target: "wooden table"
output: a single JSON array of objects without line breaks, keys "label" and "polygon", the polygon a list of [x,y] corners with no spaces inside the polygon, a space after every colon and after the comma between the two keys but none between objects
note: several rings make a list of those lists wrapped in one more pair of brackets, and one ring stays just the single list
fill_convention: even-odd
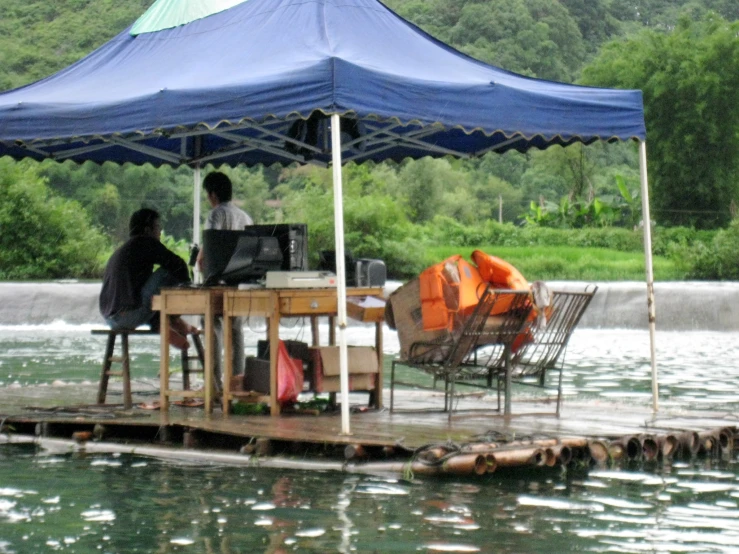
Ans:
[{"label": "wooden table", "polygon": [[[307,316],[311,318],[312,338],[312,346],[319,346],[318,317],[324,316],[329,318],[329,345],[335,345],[335,332],[334,319],[338,312],[338,300],[336,288],[322,288],[320,289],[266,289],[226,290],[223,294],[225,365],[223,389],[223,414],[229,414],[231,400],[241,397],[239,393],[231,390],[231,380],[233,373],[233,364],[231,335],[232,331],[232,317],[253,316],[264,317],[267,322],[267,332],[270,348],[270,395],[257,398],[256,400],[269,403],[271,415],[280,415],[280,406],[277,400],[277,364],[279,336],[279,326],[281,317],[300,317]],[[375,343],[379,366],[374,397],[374,405],[381,408],[382,398],[382,366],[383,362],[382,337],[382,329],[384,318],[384,310],[373,310],[369,316],[361,319],[374,322],[376,334]],[[348,288],[346,292],[347,298],[374,296],[381,297],[383,292],[381,287],[371,288]]]},{"label": "wooden table", "polygon": [[[223,300],[224,288],[184,288],[163,288],[158,295],[153,298],[152,308],[160,312],[160,409],[164,412],[168,411],[170,397],[193,398],[203,398],[205,413],[212,414],[214,393],[213,382],[213,352],[215,344],[213,322],[215,317],[223,313]],[[202,391],[171,390],[169,386],[169,346],[170,325],[169,318],[173,315],[202,315],[205,323],[204,334],[204,386]]]}]

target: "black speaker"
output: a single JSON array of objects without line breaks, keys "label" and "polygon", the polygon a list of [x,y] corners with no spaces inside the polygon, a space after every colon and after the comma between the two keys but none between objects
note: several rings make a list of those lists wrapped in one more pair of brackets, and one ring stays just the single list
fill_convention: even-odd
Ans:
[{"label": "black speaker", "polygon": [[386,267],[384,261],[377,259],[369,259],[363,258],[356,261],[356,282],[358,287],[383,287],[386,282]]}]

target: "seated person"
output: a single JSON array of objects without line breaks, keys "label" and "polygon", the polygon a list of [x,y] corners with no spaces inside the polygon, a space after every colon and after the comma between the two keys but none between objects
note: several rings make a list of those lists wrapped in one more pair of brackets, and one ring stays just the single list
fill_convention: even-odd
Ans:
[{"label": "seated person", "polygon": [[[150,209],[141,209],[132,214],[129,224],[129,240],[116,250],[106,265],[99,301],[100,313],[113,330],[120,329],[134,329],[139,326],[147,324],[154,330],[159,329],[159,314],[151,309],[152,297],[157,294],[162,287],[179,285],[190,281],[188,268],[184,260],[168,249],[160,241],[161,229],[159,213]],[[171,320],[170,344],[183,350],[188,347],[187,335],[195,333],[197,329],[189,325],[181,317],[173,316]],[[156,271],[152,271],[155,264],[160,266]]]}]

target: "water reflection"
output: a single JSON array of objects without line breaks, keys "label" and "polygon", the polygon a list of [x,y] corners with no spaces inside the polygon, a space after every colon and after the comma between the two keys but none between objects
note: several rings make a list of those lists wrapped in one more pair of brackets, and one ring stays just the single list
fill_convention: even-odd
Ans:
[{"label": "water reflection", "polygon": [[688,462],[619,471],[594,468],[585,474],[548,471],[491,476],[482,481],[469,482],[457,480],[411,481],[334,473],[294,472],[168,463],[126,455],[46,455],[31,446],[0,446],[0,552],[248,552],[569,552],[573,551],[654,552],[732,552],[739,548],[739,471],[735,460]]}]

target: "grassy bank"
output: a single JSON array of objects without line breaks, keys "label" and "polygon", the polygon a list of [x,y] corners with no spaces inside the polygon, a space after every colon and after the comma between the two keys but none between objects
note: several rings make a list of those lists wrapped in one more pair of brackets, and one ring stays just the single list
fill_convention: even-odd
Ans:
[{"label": "grassy bank", "polygon": [[[519,269],[528,281],[543,280],[629,281],[640,281],[645,279],[645,264],[643,252],[624,252],[603,248],[593,248],[557,246],[505,247],[483,245],[476,248],[504,259]],[[678,269],[672,260],[661,256],[654,256],[653,260],[655,281],[683,280],[685,271]],[[471,253],[475,248],[440,246],[428,249],[426,253],[429,266],[457,253],[469,260]]]}]

